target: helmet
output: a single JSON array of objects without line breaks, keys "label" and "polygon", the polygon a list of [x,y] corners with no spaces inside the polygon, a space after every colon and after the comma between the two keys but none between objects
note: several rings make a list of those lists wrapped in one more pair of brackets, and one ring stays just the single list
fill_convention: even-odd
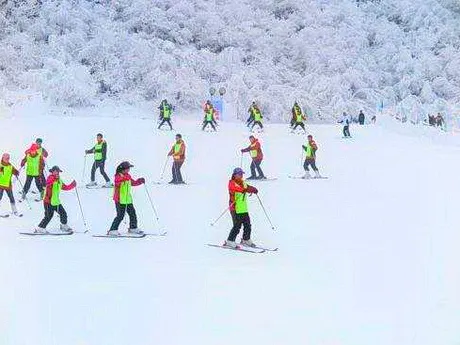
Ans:
[{"label": "helmet", "polygon": [[135,167],[127,161],[123,161],[125,162],[120,163],[117,167],[116,169],[117,173],[122,171],[123,170],[130,169],[128,168]]},{"label": "helmet", "polygon": [[53,166],[49,171],[51,173],[56,171],[61,172],[63,171],[57,166]]},{"label": "helmet", "polygon": [[244,174],[244,172],[241,168],[238,167],[234,169],[232,175],[238,175],[242,174],[240,175]]}]

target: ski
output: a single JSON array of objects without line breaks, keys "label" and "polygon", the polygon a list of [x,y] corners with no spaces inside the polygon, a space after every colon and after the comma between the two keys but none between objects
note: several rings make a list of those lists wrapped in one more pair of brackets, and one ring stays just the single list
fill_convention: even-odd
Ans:
[{"label": "ski", "polygon": [[295,176],[289,175],[288,178],[295,179],[312,180],[328,179],[329,178],[324,176],[318,177],[305,178],[302,176]]},{"label": "ski", "polygon": [[153,233],[143,233],[147,236],[166,236],[167,232],[168,231],[163,231],[165,232]]},{"label": "ski", "polygon": [[146,234],[144,233],[142,234],[136,234],[130,235],[126,234],[112,235],[92,235],[92,237],[105,238],[142,238],[146,237]]},{"label": "ski", "polygon": [[247,179],[250,181],[262,182],[267,181],[274,181],[279,179],[277,178],[266,178],[262,179],[256,178],[258,179]]},{"label": "ski", "polygon": [[277,251],[278,251],[278,247],[274,247],[274,248],[258,246],[252,247],[248,247],[241,245],[243,248],[250,248],[263,250],[272,252]]},{"label": "ski", "polygon": [[3,214],[5,215],[0,215],[1,218],[7,218],[11,215],[7,214]]},{"label": "ski", "polygon": [[73,230],[72,232],[64,233],[65,232],[60,233],[56,233],[50,232],[44,233],[26,232],[20,232],[21,235],[34,236],[66,236],[74,234]]},{"label": "ski", "polygon": [[209,246],[219,248],[232,250],[245,252],[258,254],[259,253],[263,253],[267,250],[263,249],[254,248],[250,249],[252,247],[245,247],[239,246],[235,247],[235,248],[222,245],[212,244],[206,244]]}]

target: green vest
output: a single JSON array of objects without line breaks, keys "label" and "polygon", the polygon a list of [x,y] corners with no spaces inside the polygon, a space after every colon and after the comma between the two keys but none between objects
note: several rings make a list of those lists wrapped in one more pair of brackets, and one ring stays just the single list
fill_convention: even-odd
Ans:
[{"label": "green vest", "polygon": [[[62,187],[62,182],[59,178],[58,180],[54,182],[51,188],[51,196],[49,199],[52,206],[59,206],[61,203],[59,197]],[[46,193],[48,193],[48,187],[45,192],[45,200],[46,198],[47,200],[48,196]]]},{"label": "green vest", "polygon": [[311,158],[315,157],[315,153],[312,146],[311,147],[310,143],[308,143],[304,146],[306,146],[305,150],[306,152],[306,156],[307,158]]},{"label": "green vest", "polygon": [[[247,204],[246,193],[235,192],[235,212],[238,214],[248,213],[248,208]],[[243,182],[243,187],[246,188],[247,186],[246,182]]]},{"label": "green vest", "polygon": [[94,147],[94,159],[97,161],[101,161],[103,158],[102,148],[103,148],[104,141],[100,142],[102,143],[96,143],[96,145]]},{"label": "green vest", "polygon": [[173,147],[174,154],[179,154],[181,147],[182,143],[177,143],[175,144],[174,145],[174,149]]},{"label": "green vest", "polygon": [[294,110],[296,118],[296,122],[300,123],[303,122],[302,115],[300,108],[296,107],[294,107]]},{"label": "green vest", "polygon": [[38,154],[34,157],[33,157],[29,154],[27,154],[26,159],[26,166],[27,164],[26,171],[26,175],[29,176],[39,176],[40,174],[39,170],[40,166],[40,155]]},{"label": "green vest", "polygon": [[6,188],[10,187],[12,175],[13,173],[13,167],[12,165],[8,165],[6,166],[2,164],[0,164],[0,168],[1,166],[3,169],[3,173],[0,174],[0,187],[6,187]]},{"label": "green vest", "polygon": [[261,122],[262,116],[261,112],[259,110],[255,109],[253,109],[254,116],[254,120],[258,122]]},{"label": "green vest", "polygon": [[130,181],[125,181],[121,183],[119,191],[120,195],[119,202],[123,205],[132,204],[131,185],[131,181],[129,180]]},{"label": "green vest", "polygon": [[170,106],[167,104],[166,103],[163,107],[163,118],[165,119],[169,119],[171,116],[171,112],[172,114]]},{"label": "green vest", "polygon": [[206,111],[206,121],[211,122],[213,119],[213,111],[214,110],[210,109]]},{"label": "green vest", "polygon": [[37,151],[38,154],[41,158],[43,154],[43,148],[38,148]]},{"label": "green vest", "polygon": [[256,147],[255,146],[257,142],[256,143],[249,145],[251,146],[250,155],[253,158],[257,157],[257,150],[252,148]]}]

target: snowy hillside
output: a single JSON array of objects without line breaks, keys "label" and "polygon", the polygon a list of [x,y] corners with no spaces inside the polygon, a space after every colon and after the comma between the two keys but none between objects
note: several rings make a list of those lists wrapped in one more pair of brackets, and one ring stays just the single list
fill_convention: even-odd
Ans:
[{"label": "snowy hillside", "polygon": [[[183,170],[188,186],[154,185],[176,132],[152,132],[153,123],[139,119],[42,117],[38,122],[31,116],[1,120],[8,130],[0,139],[2,150],[11,152],[13,162],[17,163],[26,147],[40,133],[50,154],[48,165],[60,164],[65,181],[77,178],[84,211],[92,233],[61,238],[24,238],[17,233],[35,227],[43,214],[43,205],[34,202],[30,211],[21,203],[24,218],[0,219],[0,345],[140,345],[219,344],[418,345],[453,345],[459,342],[460,277],[458,268],[460,236],[458,230],[458,138],[450,136],[451,144],[434,145],[427,139],[400,135],[380,127],[352,128],[353,139],[344,141],[337,125],[309,126],[319,145],[318,166],[328,180],[309,181],[289,179],[290,174],[300,174],[300,154],[304,136],[288,135],[286,125],[271,125],[260,137],[266,158],[263,167],[267,175],[279,180],[258,183],[259,194],[277,229],[271,230],[255,197],[250,198],[254,242],[280,248],[276,253],[250,254],[208,247],[206,243],[221,243],[228,234],[231,222],[227,214],[214,228],[209,225],[228,204],[227,183],[230,171],[241,162],[239,149],[247,145],[247,134],[242,125],[222,123],[220,133],[201,133],[196,122],[178,121],[175,126],[183,135],[189,149]],[[132,171],[134,178],[144,176],[160,216],[161,227],[169,231],[166,237],[135,239],[99,239],[90,235],[105,232],[114,216],[110,191],[83,189],[81,179],[84,151],[93,144],[94,134],[100,131],[104,133],[109,146],[107,171],[112,175],[115,163],[128,158],[135,166]],[[147,231],[157,231],[157,227],[143,186],[133,189],[141,227]],[[74,192],[62,192],[62,200],[68,212],[70,224],[79,230],[84,228]],[[1,212],[9,211],[6,196],[0,207]],[[58,223],[56,216],[49,228],[55,229]],[[247,156],[243,168],[249,169]]]},{"label": "snowy hillside", "polygon": [[19,102],[28,96],[41,97],[52,105],[79,107],[98,104],[102,101],[117,100],[130,103],[155,102],[166,97],[183,109],[197,108],[211,86],[228,88],[227,99],[239,113],[244,111],[251,100],[257,99],[271,119],[285,120],[293,100],[299,100],[312,116],[321,113],[326,118],[346,110],[356,113],[361,107],[371,114],[382,101],[385,108],[400,104],[397,112],[417,112],[416,117],[424,117],[426,112],[443,111],[449,117],[454,110],[451,106],[460,100],[460,39],[458,22],[460,14],[458,2],[451,0],[396,0],[366,1],[341,0],[275,1],[271,0],[247,1],[164,0],[34,1],[8,0],[0,3],[0,98],[8,104]]}]

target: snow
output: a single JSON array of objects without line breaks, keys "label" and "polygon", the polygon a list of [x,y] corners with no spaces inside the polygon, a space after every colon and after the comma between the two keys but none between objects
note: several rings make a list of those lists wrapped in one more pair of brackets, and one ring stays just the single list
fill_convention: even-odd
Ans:
[{"label": "snow", "polygon": [[[176,344],[350,344],[454,344],[458,342],[460,276],[457,265],[459,239],[456,201],[460,185],[457,175],[458,138],[436,142],[422,136],[411,136],[394,131],[390,126],[350,127],[354,139],[342,140],[341,127],[334,125],[312,125],[308,127],[319,145],[318,166],[328,180],[309,181],[289,179],[288,175],[301,174],[301,145],[306,140],[305,136],[288,134],[286,125],[267,125],[266,132],[259,135],[266,158],[262,166],[268,177],[279,177],[275,182],[253,182],[277,230],[271,229],[255,196],[250,199],[254,242],[280,248],[278,252],[259,254],[240,253],[208,247],[206,243],[222,243],[228,234],[231,222],[227,214],[214,228],[209,225],[226,207],[228,200],[226,187],[230,172],[240,161],[239,149],[248,145],[248,133],[241,123],[222,123],[219,133],[204,133],[199,130],[199,121],[173,121],[187,144],[187,160],[183,168],[187,186],[155,185],[176,132],[155,131],[152,119],[132,118],[42,116],[40,120],[24,115],[2,119],[2,127],[9,129],[0,138],[0,148],[11,153],[13,162],[19,162],[26,147],[38,136],[44,138],[44,147],[50,151],[48,166],[59,164],[65,182],[76,178],[80,187],[88,180],[89,159],[84,182],[82,176],[84,150],[91,147],[96,133],[102,132],[108,142],[109,156],[106,170],[113,176],[114,165],[126,158],[136,166],[131,170],[134,177],[144,177],[160,216],[160,226],[155,222],[143,185],[134,189],[134,198],[141,228],[150,232],[166,229],[168,236],[139,239],[104,239],[78,234],[68,237],[24,238],[17,233],[36,227],[42,215],[42,204],[33,203],[31,212],[21,203],[24,218],[0,219],[0,344],[27,345]],[[86,218],[92,233],[104,234],[115,215],[110,191],[78,188]],[[62,201],[69,215],[69,224],[80,231],[84,228],[74,192],[62,192]],[[1,212],[9,211],[6,195],[1,204]],[[55,216],[49,229],[56,229],[59,223]],[[246,155],[243,168],[248,171],[249,159]]]}]

